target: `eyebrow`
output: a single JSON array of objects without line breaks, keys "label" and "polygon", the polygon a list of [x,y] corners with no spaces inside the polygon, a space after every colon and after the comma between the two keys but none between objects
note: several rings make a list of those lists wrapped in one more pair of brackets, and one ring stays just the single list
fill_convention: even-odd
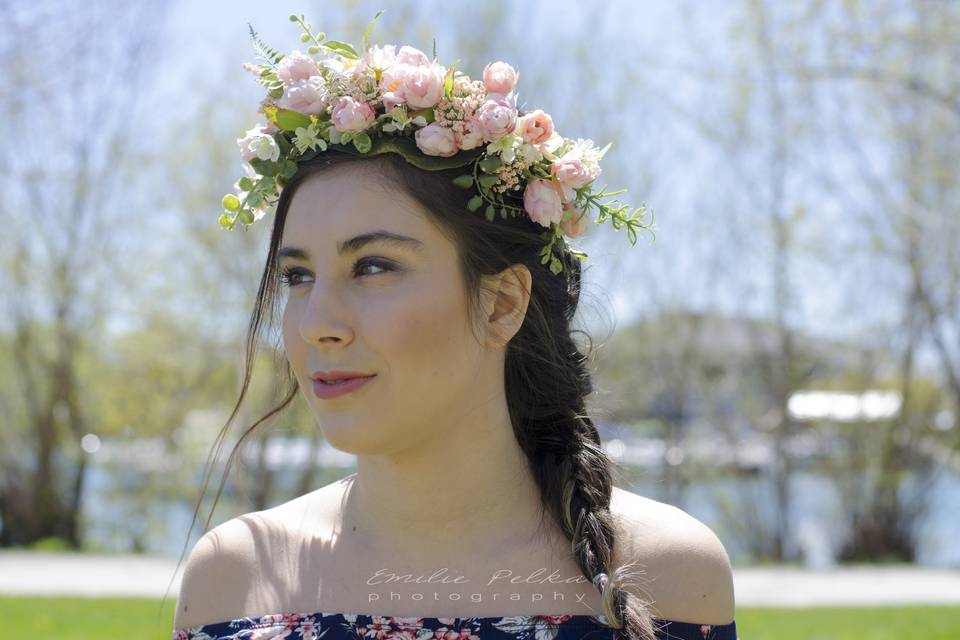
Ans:
[{"label": "eyebrow", "polygon": [[[355,236],[344,241],[336,243],[338,255],[356,253],[368,244],[378,243],[400,248],[406,248],[418,251],[423,249],[423,243],[417,239],[383,230],[379,230]],[[290,246],[284,246],[278,252],[278,259],[288,257],[293,259],[310,260],[309,252],[298,247]]]}]

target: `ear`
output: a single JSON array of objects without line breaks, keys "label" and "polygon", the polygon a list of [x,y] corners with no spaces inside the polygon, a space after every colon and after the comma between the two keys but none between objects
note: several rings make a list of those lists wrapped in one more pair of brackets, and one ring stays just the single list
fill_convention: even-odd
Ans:
[{"label": "ear", "polygon": [[485,325],[486,346],[498,348],[507,344],[520,328],[523,322],[529,302],[532,280],[531,272],[524,264],[515,264],[497,274],[483,277],[486,281],[484,302],[483,306]]}]

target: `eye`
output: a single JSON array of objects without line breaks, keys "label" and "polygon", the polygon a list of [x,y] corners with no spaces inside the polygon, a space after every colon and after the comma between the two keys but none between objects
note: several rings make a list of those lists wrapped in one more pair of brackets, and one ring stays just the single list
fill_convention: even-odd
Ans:
[{"label": "eye", "polygon": [[[279,279],[283,286],[295,286],[303,282],[298,278],[304,275],[310,275],[304,270],[299,268],[283,267],[280,273]],[[362,259],[353,264],[353,273],[356,274],[366,268],[376,268],[383,269],[383,273],[396,270],[391,263],[385,261],[373,259]],[[376,272],[359,277],[363,278],[375,275],[379,275]]]}]

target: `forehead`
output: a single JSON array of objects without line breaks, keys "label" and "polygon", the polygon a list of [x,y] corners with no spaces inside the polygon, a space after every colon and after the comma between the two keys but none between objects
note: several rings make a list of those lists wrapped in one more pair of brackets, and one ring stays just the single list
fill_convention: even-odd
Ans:
[{"label": "forehead", "polygon": [[318,247],[325,245],[334,246],[337,241],[352,235],[375,229],[382,229],[422,236],[430,234],[431,226],[420,204],[401,189],[391,184],[369,163],[353,162],[310,175],[298,186],[291,200],[284,225],[282,244],[288,244]]}]

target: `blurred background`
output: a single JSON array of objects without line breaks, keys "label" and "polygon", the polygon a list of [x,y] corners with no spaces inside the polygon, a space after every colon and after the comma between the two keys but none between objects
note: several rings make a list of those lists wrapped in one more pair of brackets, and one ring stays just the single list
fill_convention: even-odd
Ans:
[{"label": "blurred background", "polygon": [[[623,488],[681,507],[715,529],[736,567],[791,566],[808,571],[858,564],[960,570],[960,3],[918,0],[820,1],[532,1],[226,2],[17,1],[0,3],[0,128],[0,215],[0,549],[141,555],[174,560],[199,537],[208,506],[188,537],[206,458],[235,402],[242,375],[244,335],[266,252],[267,234],[220,230],[220,199],[244,173],[235,139],[260,121],[256,109],[264,90],[240,65],[255,60],[247,23],[281,53],[303,46],[287,14],[302,13],[329,37],[356,43],[378,9],[384,9],[371,41],[416,46],[478,79],[486,62],[505,60],[520,70],[519,104],[551,113],[563,136],[612,143],[599,182],[628,189],[624,201],[652,208],[657,238],[641,232],[634,247],[608,224],[578,242],[589,255],[578,323],[598,342],[594,406],[605,447],[624,468]],[[329,447],[299,398],[294,409],[248,440],[226,485],[211,524],[284,501],[352,473],[354,457]],[[273,355],[265,341],[249,397],[223,445],[222,459],[245,429],[273,406]],[[207,497],[219,487],[222,458]]]}]

